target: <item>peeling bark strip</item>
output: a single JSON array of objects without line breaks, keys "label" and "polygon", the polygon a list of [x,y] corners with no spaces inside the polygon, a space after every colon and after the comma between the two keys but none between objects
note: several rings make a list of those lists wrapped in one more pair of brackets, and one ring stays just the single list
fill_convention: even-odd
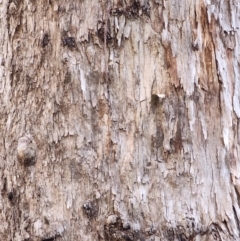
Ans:
[{"label": "peeling bark strip", "polygon": [[0,128],[2,137],[0,141],[0,240],[23,241],[58,240],[85,241],[102,240],[188,241],[207,240],[240,241],[240,210],[239,206],[240,184],[239,146],[240,142],[240,88],[239,57],[240,25],[239,18],[240,6],[237,0],[226,1],[124,0],[39,1],[29,0],[0,0]]}]

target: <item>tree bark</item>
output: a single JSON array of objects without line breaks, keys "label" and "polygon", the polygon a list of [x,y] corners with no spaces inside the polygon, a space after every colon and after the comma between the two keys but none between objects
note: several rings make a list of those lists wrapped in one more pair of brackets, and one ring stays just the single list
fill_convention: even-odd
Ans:
[{"label": "tree bark", "polygon": [[224,1],[196,0],[118,0],[106,1],[90,0],[66,1],[43,0],[0,0],[0,130],[2,134],[0,149],[0,239],[16,241],[29,240],[90,240],[147,240],[162,241],[239,240],[240,198],[239,146],[240,142],[240,77],[238,44],[240,40],[239,19],[240,6],[237,0]]}]

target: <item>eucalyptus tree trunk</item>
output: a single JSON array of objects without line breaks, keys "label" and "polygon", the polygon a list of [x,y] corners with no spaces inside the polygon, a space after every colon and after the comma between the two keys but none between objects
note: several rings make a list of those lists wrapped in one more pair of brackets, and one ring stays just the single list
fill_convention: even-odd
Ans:
[{"label": "eucalyptus tree trunk", "polygon": [[36,240],[81,240],[88,241],[99,240],[181,241],[220,240],[224,241],[239,240],[240,200],[240,167],[239,163],[240,125],[240,54],[239,50],[240,32],[239,28],[240,5],[238,0],[195,0],[101,0],[67,0],[63,1],[45,0],[0,0],[0,177],[0,240],[9,241]]}]

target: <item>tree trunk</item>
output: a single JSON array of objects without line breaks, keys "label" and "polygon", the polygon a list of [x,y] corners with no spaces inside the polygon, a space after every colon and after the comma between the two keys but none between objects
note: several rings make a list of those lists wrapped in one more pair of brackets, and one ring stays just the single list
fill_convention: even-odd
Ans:
[{"label": "tree trunk", "polygon": [[239,163],[240,145],[240,57],[238,48],[240,39],[239,21],[240,1],[180,0],[101,0],[56,1],[52,0],[0,0],[0,129],[2,134],[0,149],[0,239],[5,241],[40,240],[90,241],[97,240],[184,241],[217,240],[228,241],[239,240],[240,200],[240,167]]}]

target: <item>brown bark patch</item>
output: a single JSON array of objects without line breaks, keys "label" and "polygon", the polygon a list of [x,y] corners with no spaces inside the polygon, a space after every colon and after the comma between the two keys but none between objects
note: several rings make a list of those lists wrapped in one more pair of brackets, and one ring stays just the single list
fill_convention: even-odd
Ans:
[{"label": "brown bark patch", "polygon": [[134,233],[130,226],[131,225],[123,225],[123,223],[120,217],[115,215],[112,215],[108,217],[108,218],[105,225],[104,224],[104,229],[105,237],[106,241],[130,241],[135,240],[134,237]]},{"label": "brown bark patch", "polygon": [[97,200],[89,200],[85,202],[82,207],[83,212],[87,218],[88,217],[90,219],[91,219],[97,216],[98,214],[98,205],[96,201]]}]

